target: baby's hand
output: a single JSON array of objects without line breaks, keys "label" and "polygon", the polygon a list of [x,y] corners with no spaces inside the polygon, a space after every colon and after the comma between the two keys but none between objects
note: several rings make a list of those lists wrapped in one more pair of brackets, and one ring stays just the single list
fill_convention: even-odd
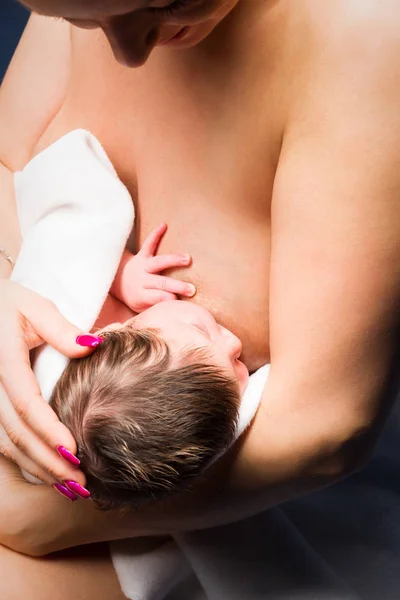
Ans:
[{"label": "baby's hand", "polygon": [[177,296],[191,297],[197,292],[194,285],[158,274],[168,268],[189,266],[191,262],[191,256],[182,254],[155,255],[160,241],[167,229],[167,225],[162,223],[149,234],[138,253],[134,255],[129,252],[125,251],[112,286],[110,292],[134,311],[139,313],[160,302],[177,299]]}]

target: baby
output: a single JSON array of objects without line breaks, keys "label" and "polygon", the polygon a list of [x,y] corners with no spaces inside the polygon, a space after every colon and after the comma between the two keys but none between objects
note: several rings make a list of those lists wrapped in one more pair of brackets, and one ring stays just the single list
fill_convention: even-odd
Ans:
[{"label": "baby", "polygon": [[123,321],[109,325],[97,332],[102,341],[94,353],[85,358],[70,362],[55,387],[50,402],[54,410],[76,439],[81,467],[85,474],[92,499],[102,509],[130,508],[149,500],[156,500],[183,490],[193,478],[201,473],[234,442],[241,396],[248,382],[248,370],[239,359],[242,348],[240,340],[229,331],[219,325],[207,310],[193,303],[176,300],[176,295],[194,295],[187,284],[167,277],[163,279],[165,294],[160,296],[160,277],[157,273],[169,267],[182,266],[182,257],[154,255],[167,226],[161,225],[149,235],[137,255],[125,252],[112,287],[109,299],[98,322]]}]

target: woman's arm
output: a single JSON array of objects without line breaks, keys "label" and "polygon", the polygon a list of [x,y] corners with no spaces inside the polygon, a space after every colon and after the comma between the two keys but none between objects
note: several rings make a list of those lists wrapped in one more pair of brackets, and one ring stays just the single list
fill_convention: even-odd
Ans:
[{"label": "woman's arm", "polygon": [[40,138],[60,109],[66,96],[69,73],[70,43],[70,26],[65,22],[32,14],[29,20],[0,89],[0,161],[11,171],[21,170],[30,159],[34,149]]},{"label": "woman's arm", "polygon": [[126,524],[126,517],[118,513],[104,513],[96,509],[91,501],[71,503],[56,493],[47,485],[34,485],[26,481],[17,465],[0,456],[0,544],[18,552],[32,556],[39,556],[59,550],[93,542],[127,537],[124,528]]},{"label": "woman's arm", "polygon": [[272,362],[271,375],[264,396],[262,411],[249,452],[264,465],[264,482],[269,480],[269,462],[261,432],[275,444],[281,475],[301,469],[307,475],[345,475],[365,464],[390,406],[389,388],[400,340],[400,114],[398,108],[400,97],[400,76],[395,67],[400,47],[400,31],[389,22],[390,10],[384,16],[377,11],[362,23],[335,23],[324,30],[324,40],[314,39],[316,54],[304,70],[298,65],[302,95],[295,100],[283,144],[273,193],[270,296],[270,342]]},{"label": "woman's arm", "polygon": [[[0,245],[6,248],[15,260],[17,256],[21,242],[14,195],[12,172],[22,168],[30,158],[34,148],[45,129],[57,113],[65,97],[68,72],[69,38],[68,24],[54,21],[34,15],[29,21],[0,88]],[[0,265],[0,277],[8,278],[11,270],[9,263],[1,258]]]},{"label": "woman's arm", "polygon": [[[42,399],[29,362],[29,350],[46,341],[68,356],[84,356],[89,350],[76,345],[75,339],[80,331],[64,319],[51,302],[8,280],[11,271],[9,263],[0,256],[0,380],[2,384],[0,398],[0,452],[18,463],[21,467],[48,483],[72,478],[84,485],[84,476],[58,455],[56,448],[63,445],[74,453],[76,449],[75,442],[69,431],[60,423],[51,409]],[[21,243],[13,189],[13,171],[23,168],[30,158],[40,137],[60,109],[67,93],[70,47],[69,24],[33,15],[29,21],[0,90],[0,246],[4,246],[15,260]]]},{"label": "woman's arm", "polygon": [[270,287],[270,330],[271,370],[260,410],[230,475],[268,505],[271,493],[285,483],[288,497],[296,496],[302,483],[312,489],[330,483],[363,467],[370,454],[393,399],[388,392],[395,375],[396,354],[399,348],[400,297],[400,75],[396,67],[400,50],[400,32],[393,20],[398,9],[382,11],[371,2],[363,15],[332,9],[323,27],[312,33],[312,55],[299,52],[298,63],[293,65],[296,81],[273,191]]},{"label": "woman's arm", "polygon": [[[14,195],[13,180],[12,174],[0,161],[0,246],[6,249],[11,256],[15,261],[19,251],[21,240]],[[12,267],[10,263],[2,256],[0,256],[0,278],[6,279],[10,276]]]}]

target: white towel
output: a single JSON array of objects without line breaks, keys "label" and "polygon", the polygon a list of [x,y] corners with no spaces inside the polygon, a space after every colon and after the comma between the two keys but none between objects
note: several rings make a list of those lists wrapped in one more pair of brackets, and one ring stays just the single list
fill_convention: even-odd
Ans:
[{"label": "white towel", "polygon": [[[84,130],[76,130],[66,135],[31,160],[22,172],[17,172],[14,177],[16,198],[23,243],[11,279],[52,300],[67,319],[84,331],[90,331],[99,314],[113,280],[129,235],[133,227],[134,211],[130,195],[119,179],[105,152],[94,136]],[[49,346],[44,346],[35,358],[34,370],[45,399],[49,400],[54,386],[69,360]]]},{"label": "white towel", "polygon": [[[77,130],[68,134],[39,154],[20,172],[15,174],[15,190],[23,242],[11,279],[52,300],[65,317],[84,331],[89,331],[96,321],[113,280],[134,221],[133,204],[127,189],[123,186],[99,142],[87,131]],[[138,552],[139,542],[134,540],[112,543],[113,561],[125,595],[136,600],[158,600],[192,569],[178,545],[172,539],[149,552]],[[34,370],[44,397],[49,400],[54,386],[69,360],[49,346],[45,346],[35,355]],[[251,377],[240,406],[237,436],[249,425],[257,411],[269,369],[268,364]]]}]

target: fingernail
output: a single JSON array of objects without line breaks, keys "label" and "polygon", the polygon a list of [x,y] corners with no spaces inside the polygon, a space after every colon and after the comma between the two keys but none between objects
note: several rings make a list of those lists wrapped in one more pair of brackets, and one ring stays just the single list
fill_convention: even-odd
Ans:
[{"label": "fingernail", "polygon": [[189,263],[191,260],[191,256],[187,254],[185,255],[183,255],[183,262],[185,263]]},{"label": "fingernail", "polygon": [[57,483],[52,486],[56,491],[65,497],[74,502],[78,499],[77,496],[66,487],[62,485]]},{"label": "fingernail", "polygon": [[196,287],[194,285],[190,284],[188,284],[187,287],[188,295],[193,296],[196,292]]},{"label": "fingernail", "polygon": [[101,337],[96,336],[89,334],[82,334],[77,336],[76,341],[77,344],[84,347],[89,347],[93,348],[98,346],[103,341]]},{"label": "fingernail", "polygon": [[77,457],[64,447],[62,446],[58,446],[57,449],[58,453],[66,460],[71,464],[74,466],[78,466],[80,465],[80,461]]},{"label": "fingernail", "polygon": [[91,495],[89,491],[78,483],[74,481],[70,480],[64,482],[67,487],[73,492],[79,496],[84,499],[88,499]]}]

